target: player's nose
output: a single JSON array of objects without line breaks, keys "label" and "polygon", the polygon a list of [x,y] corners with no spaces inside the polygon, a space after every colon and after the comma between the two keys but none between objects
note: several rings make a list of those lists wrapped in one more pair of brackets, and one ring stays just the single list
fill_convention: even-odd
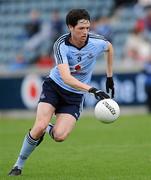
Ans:
[{"label": "player's nose", "polygon": [[86,27],[83,31],[83,34],[86,35],[88,34],[88,29]]}]

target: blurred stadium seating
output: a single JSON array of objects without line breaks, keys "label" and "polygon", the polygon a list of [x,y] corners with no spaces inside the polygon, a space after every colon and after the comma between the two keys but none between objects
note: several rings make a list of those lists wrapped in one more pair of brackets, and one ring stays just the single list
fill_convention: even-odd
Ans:
[{"label": "blurred stadium seating", "polygon": [[[24,24],[27,20],[29,12],[33,9],[37,9],[41,14],[43,20],[49,20],[50,12],[55,9],[59,9],[61,16],[64,18],[69,9],[76,8],[86,8],[90,12],[92,19],[96,16],[101,15],[106,15],[113,14],[114,0],[82,0],[84,1],[76,0],[78,1],[72,0],[67,0],[63,1],[55,0],[43,0],[39,1],[33,0],[28,1],[24,0],[19,1],[15,0],[5,1],[1,2],[0,7],[0,38],[1,36],[0,45],[0,64],[6,64],[13,61],[16,53],[19,48],[23,46],[24,41],[18,41],[17,36],[22,33]],[[113,30],[113,44],[115,48],[115,53],[116,59],[122,59],[122,49],[126,38],[128,34],[131,30],[134,24],[135,20],[135,16],[134,12],[130,6],[122,8],[116,13],[114,18],[112,22]]]}]

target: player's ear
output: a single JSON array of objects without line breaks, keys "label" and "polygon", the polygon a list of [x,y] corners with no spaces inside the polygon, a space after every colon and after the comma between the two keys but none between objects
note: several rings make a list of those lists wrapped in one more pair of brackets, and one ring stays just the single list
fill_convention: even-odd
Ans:
[{"label": "player's ear", "polygon": [[69,30],[72,31],[73,30],[73,26],[69,25],[68,26]]}]

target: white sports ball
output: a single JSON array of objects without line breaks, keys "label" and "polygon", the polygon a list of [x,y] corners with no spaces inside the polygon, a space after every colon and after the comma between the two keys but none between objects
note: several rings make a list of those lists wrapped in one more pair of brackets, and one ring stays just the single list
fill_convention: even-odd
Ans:
[{"label": "white sports ball", "polygon": [[96,104],[94,112],[95,113],[95,117],[100,121],[105,123],[109,123],[113,122],[119,117],[120,113],[120,109],[118,104],[112,99],[104,99],[102,100],[101,100]]}]

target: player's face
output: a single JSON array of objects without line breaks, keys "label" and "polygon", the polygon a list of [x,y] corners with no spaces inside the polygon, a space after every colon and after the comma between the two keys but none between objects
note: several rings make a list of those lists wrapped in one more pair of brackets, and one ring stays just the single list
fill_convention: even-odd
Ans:
[{"label": "player's face", "polygon": [[83,19],[81,19],[81,21],[80,19],[75,27],[69,27],[71,34],[72,39],[79,42],[79,43],[84,44],[87,38],[90,26],[90,21]]}]

